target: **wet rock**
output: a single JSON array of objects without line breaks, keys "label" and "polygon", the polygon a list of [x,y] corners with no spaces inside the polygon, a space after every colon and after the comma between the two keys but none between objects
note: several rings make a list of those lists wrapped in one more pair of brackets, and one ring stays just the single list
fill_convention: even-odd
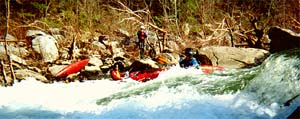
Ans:
[{"label": "wet rock", "polygon": [[39,81],[46,83],[50,83],[51,81],[46,78],[46,77],[39,73],[26,69],[23,69],[19,70],[15,70],[15,73],[17,80],[20,80],[18,81],[26,79],[28,77],[32,77]]}]

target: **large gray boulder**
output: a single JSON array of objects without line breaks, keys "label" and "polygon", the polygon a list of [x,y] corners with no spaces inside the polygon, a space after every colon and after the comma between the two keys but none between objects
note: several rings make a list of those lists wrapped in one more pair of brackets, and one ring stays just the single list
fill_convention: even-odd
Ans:
[{"label": "large gray boulder", "polygon": [[244,68],[249,67],[256,66],[262,63],[269,55],[270,54],[269,51],[263,50],[264,49],[246,48],[240,48],[221,46],[209,46],[199,49],[198,51],[201,55],[205,55],[206,56],[210,59],[213,66],[222,66],[226,68]]},{"label": "large gray boulder", "polygon": [[48,35],[44,35],[46,36],[39,36],[35,37],[32,41],[32,46],[34,50],[35,51],[40,54],[41,54],[42,57],[44,62],[52,62],[58,59],[59,56],[57,47],[56,46],[56,41],[53,36]]},{"label": "large gray boulder", "polygon": [[58,50],[56,46],[57,41],[56,40],[53,36],[47,34],[42,31],[38,30],[28,30],[26,33],[26,37],[30,38],[33,40],[31,41],[33,50],[40,54],[42,57],[44,62],[52,62],[58,59],[59,55]]}]

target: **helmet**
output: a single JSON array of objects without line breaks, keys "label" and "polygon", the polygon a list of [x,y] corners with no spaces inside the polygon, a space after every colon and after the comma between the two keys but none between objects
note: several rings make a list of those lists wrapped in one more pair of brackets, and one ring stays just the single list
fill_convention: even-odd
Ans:
[{"label": "helmet", "polygon": [[145,26],[142,25],[140,28],[141,29],[145,29]]},{"label": "helmet", "polygon": [[119,67],[120,66],[116,63],[112,66],[115,68]]},{"label": "helmet", "polygon": [[185,55],[192,56],[193,54],[193,52],[191,51],[187,51],[186,50]]}]

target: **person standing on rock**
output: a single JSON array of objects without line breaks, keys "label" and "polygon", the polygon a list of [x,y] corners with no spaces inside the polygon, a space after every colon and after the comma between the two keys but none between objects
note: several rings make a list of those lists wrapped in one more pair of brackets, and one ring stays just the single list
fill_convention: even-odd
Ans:
[{"label": "person standing on rock", "polygon": [[139,31],[137,32],[138,40],[139,40],[138,43],[140,51],[140,58],[143,59],[144,57],[144,52],[145,42],[148,35],[147,34],[145,30],[145,26],[141,26]]}]

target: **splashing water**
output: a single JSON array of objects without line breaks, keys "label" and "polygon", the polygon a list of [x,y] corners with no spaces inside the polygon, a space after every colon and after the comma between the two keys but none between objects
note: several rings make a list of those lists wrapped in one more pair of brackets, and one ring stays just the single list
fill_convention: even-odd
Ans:
[{"label": "splashing water", "polygon": [[286,118],[294,109],[300,105],[300,98],[295,98],[288,107],[282,104],[296,96],[300,90],[299,86],[300,68],[299,50],[292,50],[272,55],[261,65],[253,68],[245,69],[226,69],[223,71],[216,71],[211,74],[203,74],[201,71],[193,69],[182,69],[178,67],[172,67],[171,69],[160,74],[158,78],[145,83],[136,82],[128,79],[124,82],[113,81],[106,79],[82,82],[73,82],[68,84],[62,83],[44,84],[29,78],[21,82],[16,83],[13,87],[0,87],[0,119],[88,119],[129,119],[183,119],[181,118],[196,119],[263,119],[275,118],[277,119]]}]

